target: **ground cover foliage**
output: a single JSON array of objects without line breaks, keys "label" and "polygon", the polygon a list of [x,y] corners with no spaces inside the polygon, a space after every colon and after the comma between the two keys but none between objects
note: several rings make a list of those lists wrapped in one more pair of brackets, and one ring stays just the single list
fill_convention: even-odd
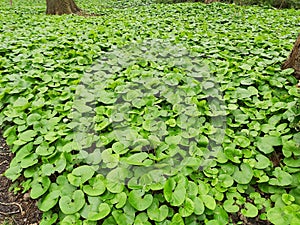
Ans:
[{"label": "ground cover foliage", "polygon": [[41,224],[210,224],[230,224],[239,220],[241,224],[253,222],[269,221],[274,224],[300,224],[300,178],[299,91],[291,70],[280,71],[280,66],[289,53],[296,38],[300,12],[293,10],[276,10],[220,4],[185,4],[165,5],[139,1],[125,2],[111,2],[79,1],[79,5],[103,16],[100,17],[56,16],[44,16],[45,4],[39,1],[15,1],[12,9],[1,0],[0,89],[0,124],[7,142],[15,156],[5,175],[14,181],[21,176],[25,177],[22,187],[35,199],[39,200],[38,207],[45,212]]},{"label": "ground cover foliage", "polygon": [[[299,1],[295,0],[218,0],[218,2],[227,3],[233,3],[239,5],[258,5],[264,7],[274,7],[279,9],[286,8],[293,8],[298,9],[300,8],[300,4]],[[190,2],[207,2],[204,0],[157,0],[157,2],[162,3],[171,3]]]}]

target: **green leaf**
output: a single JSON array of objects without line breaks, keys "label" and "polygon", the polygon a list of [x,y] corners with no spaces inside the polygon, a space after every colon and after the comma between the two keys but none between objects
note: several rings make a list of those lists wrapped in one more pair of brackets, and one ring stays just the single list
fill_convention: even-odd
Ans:
[{"label": "green leaf", "polygon": [[298,145],[293,141],[285,141],[284,143],[283,141],[283,146],[282,150],[285,157],[287,157],[287,158],[292,156],[292,154],[299,155],[300,155],[299,145]]},{"label": "green leaf", "polygon": [[185,225],[184,222],[183,218],[181,217],[179,213],[176,213],[173,217],[171,221],[170,225]]},{"label": "green leaf", "polygon": [[104,193],[106,189],[105,185],[104,178],[102,175],[98,174],[97,176],[90,179],[89,180],[89,185],[85,185],[83,186],[83,190],[87,195],[92,196],[98,196]]},{"label": "green leaf", "polygon": [[153,196],[149,194],[144,195],[143,191],[141,190],[132,190],[129,194],[128,199],[129,203],[137,210],[139,211],[143,211],[150,207],[153,201]]},{"label": "green leaf", "polygon": [[226,174],[220,174],[218,178],[220,183],[221,183],[223,187],[227,188],[232,186],[234,182],[233,178],[230,176]]},{"label": "green leaf", "polygon": [[290,174],[286,172],[281,170],[281,168],[276,167],[272,174],[277,178],[272,178],[269,180],[269,184],[271,185],[280,186],[287,186],[291,184],[293,179],[291,175]]},{"label": "green leaf", "polygon": [[34,199],[36,199],[43,195],[48,189],[50,186],[51,182],[49,178],[47,177],[40,177],[36,179],[31,183],[32,188],[30,193],[30,197]]},{"label": "green leaf", "polygon": [[165,220],[167,217],[169,212],[169,208],[165,205],[163,205],[159,207],[159,203],[157,199],[154,199],[151,206],[147,209],[147,214],[151,220],[153,220],[157,222],[161,222]]},{"label": "green leaf", "polygon": [[34,113],[32,114],[31,114],[27,117],[26,121],[28,125],[32,125],[41,119],[42,116],[40,114]]},{"label": "green leaf", "polygon": [[286,215],[282,209],[283,208],[276,207],[269,209],[267,212],[267,217],[269,221],[276,225],[284,225],[289,224],[290,220],[288,215]]},{"label": "green leaf", "polygon": [[89,212],[88,217],[87,219],[91,221],[98,221],[104,218],[110,214],[111,210],[110,206],[106,203],[101,203],[98,207],[98,212],[92,212],[94,211]]},{"label": "green leaf", "polygon": [[238,167],[236,167],[232,177],[238,184],[249,184],[252,179],[253,175],[253,171],[249,164],[243,163],[242,163],[240,167],[240,171]]},{"label": "green leaf", "polygon": [[258,215],[258,211],[257,207],[250,203],[246,202],[245,204],[245,208],[241,210],[242,214],[247,217],[253,218],[257,216]]},{"label": "green leaf", "polygon": [[251,65],[245,63],[239,66],[239,67],[243,69],[244,70],[251,70]]},{"label": "green leaf", "polygon": [[120,192],[122,193],[117,193],[114,198],[114,199],[111,200],[112,204],[116,204],[115,206],[118,210],[118,208],[122,208],[126,203],[127,199],[127,196],[125,192]]},{"label": "green leaf", "polygon": [[186,196],[186,190],[185,183],[181,182],[178,184],[177,185],[172,193],[172,197],[170,203],[173,206],[179,206],[183,204],[185,200]]},{"label": "green leaf", "polygon": [[90,166],[85,165],[76,168],[67,176],[70,183],[75,186],[79,186],[89,180],[93,176],[95,172],[93,168]]},{"label": "green leaf", "polygon": [[64,152],[68,152],[66,153],[73,151],[73,150],[77,150],[77,144],[73,142],[69,142],[67,143],[62,147],[62,151]]},{"label": "green leaf", "polygon": [[54,222],[56,222],[58,218],[58,214],[57,213],[53,213],[50,211],[46,211],[48,212],[44,212],[43,215],[42,219],[40,223],[40,225],[51,225],[56,223]]},{"label": "green leaf", "polygon": [[11,166],[6,170],[4,174],[5,174],[5,176],[13,181],[14,181],[20,177],[22,169],[21,165],[19,164],[18,164],[14,166]]},{"label": "green leaf", "polygon": [[68,214],[73,214],[77,212],[84,206],[85,202],[84,194],[81,190],[77,190],[72,193],[69,193],[73,195],[71,196],[62,196],[60,200],[59,201],[59,206],[61,211],[65,214],[70,215]]},{"label": "green leaf", "polygon": [[23,97],[19,97],[14,103],[14,105],[13,103],[14,107],[22,108],[25,109],[23,108],[29,105],[29,103],[27,99]]},{"label": "green leaf", "polygon": [[116,224],[121,225],[125,225],[132,224],[134,222],[135,214],[136,212],[132,206],[128,203],[123,208],[123,210],[116,210],[112,211],[113,218],[115,219],[116,223]]},{"label": "green leaf", "polygon": [[239,211],[239,206],[235,204],[235,200],[233,199],[229,199],[225,201],[223,205],[224,209],[228,212],[231,213],[235,213]]},{"label": "green leaf", "polygon": [[128,152],[129,150],[129,148],[127,148],[121,143],[117,142],[113,144],[112,147],[113,152],[117,154],[124,154]]},{"label": "green leaf", "polygon": [[148,217],[147,214],[143,212],[143,213],[138,214],[135,219],[134,224],[135,225],[150,225],[152,224],[148,221]]},{"label": "green leaf", "polygon": [[123,160],[127,163],[131,165],[140,165],[140,166],[145,164],[144,160],[148,158],[148,154],[145,152],[139,152],[141,153],[136,153],[130,156],[125,160]]},{"label": "green leaf", "polygon": [[55,147],[53,146],[50,147],[48,143],[47,142],[43,142],[37,147],[36,152],[37,154],[41,156],[46,156],[50,155],[55,151]]},{"label": "green leaf", "polygon": [[104,163],[106,163],[107,167],[109,168],[113,168],[117,166],[119,162],[119,155],[115,154],[112,154],[112,150],[110,149],[106,149],[108,150],[104,150],[101,155]]},{"label": "green leaf", "polygon": [[251,142],[250,141],[247,137],[241,136],[236,136],[234,142],[235,140],[235,143],[243,148],[245,148],[249,146]]},{"label": "green leaf", "polygon": [[194,203],[194,213],[197,215],[201,215],[203,214],[205,209],[203,201],[200,199],[202,198],[196,197],[193,199]]},{"label": "green leaf", "polygon": [[46,212],[53,208],[57,203],[59,199],[60,193],[60,191],[59,190],[55,190],[53,191],[52,191],[43,197],[38,203],[38,207],[41,211]]},{"label": "green leaf", "polygon": [[295,201],[295,197],[289,194],[282,194],[282,201],[287,205],[291,205],[293,201],[294,202]]},{"label": "green leaf", "polygon": [[61,224],[68,225],[81,225],[81,222],[79,220],[79,216],[80,218],[79,214],[76,214],[72,215],[68,215],[63,218],[61,222]]},{"label": "green leaf", "polygon": [[207,222],[206,225],[220,225],[220,222],[217,220],[211,220]]},{"label": "green leaf", "polygon": [[22,159],[21,163],[21,167],[23,168],[27,168],[32,166],[38,163],[37,154],[31,154],[27,156]]},{"label": "green leaf", "polygon": [[191,215],[194,212],[195,208],[194,203],[191,199],[187,198],[186,198],[184,202],[183,206],[181,206],[179,210],[179,214],[183,217],[187,217]]},{"label": "green leaf", "polygon": [[256,161],[255,168],[260,169],[264,169],[270,166],[270,162],[271,163],[269,159],[265,156],[261,154],[258,154],[256,157],[257,163]]},{"label": "green leaf", "polygon": [[290,158],[285,158],[283,161],[285,164],[286,165],[290,167],[296,168],[300,167],[300,158],[296,159]]},{"label": "green leaf", "polygon": [[242,99],[248,98],[252,96],[253,95],[255,95],[259,92],[253,87],[249,87],[246,89],[237,87],[239,88],[236,89],[237,97],[237,98]]},{"label": "green leaf", "polygon": [[268,123],[269,124],[273,126],[276,126],[281,119],[282,117],[282,115],[273,115],[273,116],[269,118]]},{"label": "green leaf", "polygon": [[108,191],[110,191],[112,193],[120,193],[122,192],[124,188],[124,184],[122,183],[119,182],[121,181],[110,180],[108,179],[106,183],[106,187]]},{"label": "green leaf", "polygon": [[176,184],[175,180],[171,178],[167,180],[164,186],[164,196],[166,200],[166,201],[171,202],[172,198],[172,194],[174,187],[175,189]]},{"label": "green leaf", "polygon": [[37,132],[33,130],[27,130],[23,132],[18,135],[18,137],[21,141],[28,142],[32,141],[33,139],[37,134]]},{"label": "green leaf", "polygon": [[271,143],[265,142],[261,137],[257,143],[257,146],[259,150],[265,154],[268,154],[273,152],[274,150],[273,145],[272,147]]},{"label": "green leaf", "polygon": [[43,164],[41,167],[41,171],[44,177],[45,176],[49,176],[55,172],[55,169],[53,165],[51,164]]},{"label": "green leaf", "polygon": [[214,198],[212,196],[208,195],[202,195],[200,196],[204,204],[208,209],[213,210],[216,208],[216,202]]},{"label": "green leaf", "polygon": [[169,145],[177,145],[179,144],[181,140],[181,136],[168,136],[165,138],[165,142]]},{"label": "green leaf", "polygon": [[197,196],[198,192],[198,188],[199,189],[196,183],[191,181],[189,181],[188,184],[188,188],[187,193],[189,197],[193,199],[193,198]]}]

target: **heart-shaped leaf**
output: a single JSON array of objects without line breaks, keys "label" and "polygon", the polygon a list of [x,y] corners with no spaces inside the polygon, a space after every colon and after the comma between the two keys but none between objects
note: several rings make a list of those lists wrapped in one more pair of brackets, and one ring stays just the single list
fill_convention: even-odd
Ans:
[{"label": "heart-shaped leaf", "polygon": [[258,149],[262,152],[266,154],[268,154],[274,151],[273,145],[274,146],[278,146],[282,145],[282,142],[280,137],[272,136],[265,136],[261,138],[258,138],[257,145]]},{"label": "heart-shaped leaf", "polygon": [[149,194],[144,195],[143,191],[141,190],[133,190],[129,193],[128,200],[129,202],[135,209],[139,211],[143,211],[151,206],[151,205],[153,201],[153,196]]},{"label": "heart-shaped leaf", "polygon": [[60,200],[59,201],[59,206],[61,211],[65,214],[74,214],[80,210],[84,205],[85,204],[85,200],[84,193],[80,190],[75,190],[71,196],[62,196]]},{"label": "heart-shaped leaf", "polygon": [[48,211],[56,205],[59,199],[60,193],[60,191],[59,190],[55,190],[53,191],[52,191],[43,197],[38,203],[38,207],[41,211],[46,212]]},{"label": "heart-shaped leaf", "polygon": [[180,207],[179,212],[182,217],[187,217],[189,216],[194,212],[195,208],[194,202],[191,199],[187,198],[186,198],[184,202],[183,206]]},{"label": "heart-shaped leaf", "polygon": [[85,165],[76,168],[67,176],[70,183],[75,186],[79,186],[83,184],[87,181],[93,176],[95,172],[93,168],[90,166]]},{"label": "heart-shaped leaf", "polygon": [[225,210],[230,213],[234,213],[239,211],[239,206],[235,204],[235,200],[233,199],[229,199],[225,201],[223,205]]},{"label": "heart-shaped leaf", "polygon": [[257,207],[252,204],[247,202],[246,204],[245,202],[245,208],[241,210],[241,211],[244,216],[252,218],[257,216],[258,215],[258,211]]},{"label": "heart-shaped leaf", "polygon": [[43,195],[48,189],[50,186],[51,182],[49,178],[47,177],[40,177],[36,179],[31,183],[32,188],[30,194],[31,198],[36,199]]},{"label": "heart-shaped leaf", "polygon": [[33,130],[27,130],[23,132],[18,135],[18,136],[21,141],[28,142],[32,141],[33,139],[37,134],[37,132]]},{"label": "heart-shaped leaf", "polygon": [[251,142],[250,141],[247,137],[243,136],[236,136],[235,139],[235,143],[240,146],[244,148],[248,147],[249,146]]},{"label": "heart-shaped leaf", "polygon": [[96,177],[89,179],[89,184],[83,186],[83,190],[87,195],[92,196],[98,196],[104,193],[105,189],[106,190],[104,178],[103,176],[99,174]]},{"label": "heart-shaped leaf", "polygon": [[276,167],[273,173],[273,175],[277,178],[271,178],[269,182],[270,185],[281,186],[287,186],[291,184],[293,179],[291,175],[290,174],[286,172],[281,170],[281,168]]},{"label": "heart-shaped leaf", "polygon": [[88,218],[87,219],[91,221],[98,221],[104,218],[108,215],[109,215],[109,214],[111,210],[110,206],[106,203],[101,203],[98,207],[98,212],[91,212],[88,214]]},{"label": "heart-shaped leaf", "polygon": [[121,192],[121,193],[116,194],[114,198],[111,201],[112,204],[116,204],[115,206],[118,210],[118,208],[122,208],[126,203],[127,199],[127,196],[125,192]]},{"label": "heart-shaped leaf", "polygon": [[235,172],[233,174],[233,179],[239,184],[248,184],[252,179],[253,175],[253,171],[249,164],[243,163],[242,163],[240,167],[241,169],[240,171],[238,167],[235,168]]},{"label": "heart-shaped leaf", "polygon": [[135,219],[134,224],[137,225],[145,225],[143,224],[147,225],[151,225],[151,223],[147,220],[149,220],[147,214],[143,212],[139,214],[138,214]]},{"label": "heart-shaped leaf", "polygon": [[159,207],[159,203],[157,199],[154,199],[152,204],[147,210],[147,214],[151,220],[153,220],[157,222],[161,222],[167,218],[169,212],[169,208],[165,205],[163,205]]}]

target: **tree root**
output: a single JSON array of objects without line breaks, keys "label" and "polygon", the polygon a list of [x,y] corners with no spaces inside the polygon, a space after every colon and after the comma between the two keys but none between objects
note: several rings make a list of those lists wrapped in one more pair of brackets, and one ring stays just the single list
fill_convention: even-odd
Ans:
[{"label": "tree root", "polygon": [[283,64],[281,68],[282,69],[292,68],[295,70],[294,75],[296,78],[296,79],[300,80],[300,33],[297,38],[295,43],[294,44],[293,48],[289,56],[285,62]]},{"label": "tree root", "polygon": [[24,215],[24,212],[22,206],[18,203],[15,202],[11,203],[0,202],[1,205],[9,206],[14,205],[18,206],[19,210],[15,211],[8,212],[4,212],[0,211],[0,214],[7,216],[14,214],[21,213],[21,215]]}]

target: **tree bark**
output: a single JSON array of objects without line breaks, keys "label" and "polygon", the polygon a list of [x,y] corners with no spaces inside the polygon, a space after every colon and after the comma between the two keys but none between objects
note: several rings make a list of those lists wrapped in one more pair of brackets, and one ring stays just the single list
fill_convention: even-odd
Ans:
[{"label": "tree bark", "polygon": [[292,51],[287,59],[282,66],[282,69],[292,68],[295,70],[294,75],[296,78],[300,80],[300,32],[295,43],[293,47]]},{"label": "tree bark", "polygon": [[83,11],[78,7],[74,1],[75,0],[46,0],[47,9],[46,10],[46,14],[50,15],[54,15],[71,14],[78,14]]},{"label": "tree bark", "polygon": [[204,2],[205,4],[209,4],[214,2],[218,2],[220,0],[205,0]]}]

